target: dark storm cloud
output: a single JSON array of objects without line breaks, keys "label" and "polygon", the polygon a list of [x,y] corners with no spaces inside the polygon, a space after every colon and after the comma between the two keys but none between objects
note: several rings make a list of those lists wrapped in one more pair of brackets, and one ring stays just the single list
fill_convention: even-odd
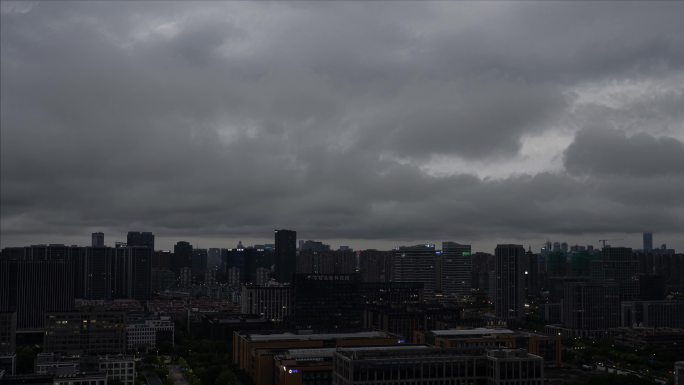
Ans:
[{"label": "dark storm cloud", "polygon": [[596,129],[586,129],[578,132],[576,139],[565,152],[565,167],[569,172],[577,174],[609,174],[645,176],[671,175],[676,177],[684,175],[684,143],[674,138],[657,138],[644,132],[628,137],[622,132],[616,130]]},{"label": "dark storm cloud", "polygon": [[[118,234],[136,228],[170,236],[268,237],[272,228],[292,227],[311,238],[389,240],[508,237],[542,238],[549,234],[580,234],[650,230],[670,233],[683,232],[682,89],[669,79],[681,79],[684,44],[679,16],[684,9],[678,4],[460,3],[191,3],[2,3],[1,161],[2,243],[60,241],[59,236],[83,236],[93,228]],[[525,169],[494,179],[481,177],[476,165],[514,162],[527,138],[556,130],[570,132],[583,127],[564,154],[563,168],[534,174]],[[629,83],[649,81],[657,92],[614,106],[578,101],[604,83],[618,80]],[[467,165],[437,178],[424,168],[435,155],[460,158]],[[590,130],[585,127],[618,127],[614,130]]]}]

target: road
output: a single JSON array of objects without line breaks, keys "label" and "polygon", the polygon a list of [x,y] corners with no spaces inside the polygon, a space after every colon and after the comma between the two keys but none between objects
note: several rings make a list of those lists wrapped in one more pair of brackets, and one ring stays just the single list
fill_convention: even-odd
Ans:
[{"label": "road", "polygon": [[177,365],[168,365],[168,367],[169,375],[174,384],[175,385],[189,385],[189,383],[182,373],[179,366]]}]

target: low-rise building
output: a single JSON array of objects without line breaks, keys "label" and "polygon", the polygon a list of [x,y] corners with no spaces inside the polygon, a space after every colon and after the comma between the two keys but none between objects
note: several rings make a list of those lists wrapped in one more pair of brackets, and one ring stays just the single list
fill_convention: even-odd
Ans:
[{"label": "low-rise building", "polygon": [[128,351],[142,349],[147,350],[156,348],[163,342],[170,343],[173,347],[175,335],[175,325],[169,316],[162,316],[157,318],[144,318],[132,321],[126,326],[126,335],[127,347]]},{"label": "low-rise building", "polygon": [[299,334],[294,332],[258,333],[235,331],[233,339],[233,362],[245,371],[256,385],[271,385],[274,381],[274,356],[292,349],[314,349],[359,346],[389,346],[398,344],[402,341],[395,335],[383,332],[372,331],[368,332],[332,333],[303,333]]},{"label": "low-rise building", "polygon": [[446,349],[431,347],[424,345],[409,346],[342,348],[335,351],[333,359],[333,385],[409,384],[414,385],[442,384],[447,385],[469,384],[476,385],[502,385],[506,384],[527,385],[544,385],[543,359],[522,350],[508,349],[480,350]]}]

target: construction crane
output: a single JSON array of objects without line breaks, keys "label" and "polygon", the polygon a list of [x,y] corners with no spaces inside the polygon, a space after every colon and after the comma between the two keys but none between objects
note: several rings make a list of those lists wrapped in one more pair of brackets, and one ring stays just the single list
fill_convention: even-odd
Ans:
[{"label": "construction crane", "polygon": [[613,239],[603,239],[597,240],[603,244],[603,248],[607,247],[606,246],[606,242],[609,241],[622,240],[622,238],[617,238]]}]

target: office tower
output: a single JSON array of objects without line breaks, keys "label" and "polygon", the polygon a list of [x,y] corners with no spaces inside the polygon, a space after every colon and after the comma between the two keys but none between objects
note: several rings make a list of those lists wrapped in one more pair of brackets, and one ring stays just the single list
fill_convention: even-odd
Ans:
[{"label": "office tower", "polygon": [[299,329],[341,329],[360,328],[362,321],[362,307],[358,275],[328,275],[296,274],[293,286],[293,299],[292,326]]},{"label": "office tower", "polygon": [[92,233],[92,241],[91,246],[94,247],[104,247],[104,233],[100,232],[94,232],[96,233]]},{"label": "office tower", "polygon": [[106,300],[112,298],[112,266],[114,259],[114,249],[107,247],[89,247],[85,249],[85,260],[84,293],[83,298],[90,299],[99,299]]},{"label": "office tower", "polygon": [[141,300],[146,300],[150,298],[152,282],[151,271],[152,249],[143,246],[139,247],[119,247],[115,248],[112,274],[112,294],[113,298],[129,298]]},{"label": "office tower", "polygon": [[154,252],[154,242],[155,242],[153,233],[149,232],[134,232],[132,231],[127,233],[127,246],[144,246],[149,248]]},{"label": "office tower", "polygon": [[73,254],[78,252],[79,248],[60,245],[37,245],[29,247],[4,249],[0,272],[0,311],[5,312],[16,312],[17,331],[42,329],[45,313],[49,311],[68,311],[73,309],[74,303],[74,271]]},{"label": "office tower", "polygon": [[603,260],[602,267],[604,279],[617,281],[619,289],[620,300],[625,301],[634,300],[639,298],[639,283],[638,279],[639,271],[639,258],[633,253],[631,248],[605,246],[602,252]]},{"label": "office tower", "polygon": [[593,336],[604,334],[610,328],[620,326],[620,302],[618,285],[614,282],[566,282],[563,303],[563,325],[567,328],[573,330],[576,335]]},{"label": "office tower", "polygon": [[526,253],[527,261],[527,268],[525,271],[525,287],[527,297],[539,295],[539,260],[537,255],[532,252],[530,247]]},{"label": "office tower", "polygon": [[361,276],[361,280],[364,282],[388,282],[392,279],[391,271],[392,251],[382,251],[371,249],[361,251],[359,257],[359,268]]},{"label": "office tower", "polygon": [[223,266],[226,270],[235,269],[239,270],[240,280],[245,283],[257,283],[257,269],[268,269],[269,271],[274,259],[273,251],[271,249],[247,247],[242,247],[231,249],[226,249],[223,258]]},{"label": "office tower", "polygon": [[208,267],[216,267],[221,265],[221,249],[217,248],[209,248],[207,254],[207,263]]},{"label": "office tower", "polygon": [[256,315],[276,323],[284,322],[289,316],[292,306],[292,287],[288,284],[281,284],[273,281],[262,286],[254,285],[242,285],[240,298],[241,304],[241,314],[247,314]]},{"label": "office tower", "polygon": [[203,277],[205,270],[206,272],[208,261],[208,256],[207,249],[193,249],[193,254],[191,264],[192,273],[194,277]]},{"label": "office tower", "polygon": [[436,257],[435,248],[433,244],[419,245],[401,247],[394,251],[392,259],[392,282],[419,282],[423,283],[425,296],[428,297],[434,295],[436,276],[435,268],[436,264]]},{"label": "office tower", "polygon": [[650,232],[644,232],[643,235],[643,251],[646,252],[652,251],[653,247],[653,234]]},{"label": "office tower", "polygon": [[178,241],[174,246],[174,251],[172,259],[172,269],[177,275],[182,268],[191,268],[192,264],[193,246],[189,242],[183,241]]},{"label": "office tower", "polygon": [[494,294],[496,316],[501,319],[506,320],[514,320],[522,318],[524,314],[524,296],[525,282],[524,273],[527,268],[527,261],[525,251],[522,245],[506,244],[502,244],[496,246],[495,253],[495,267],[494,272],[495,296]]},{"label": "office tower", "polygon": [[494,257],[492,254],[480,252],[476,252],[471,256],[472,270],[472,276],[471,281],[472,287],[486,293],[490,292],[489,282],[490,280],[490,272],[494,270]]},{"label": "office tower", "polygon": [[441,256],[441,273],[442,291],[445,296],[461,296],[470,294],[471,290],[471,277],[472,267],[471,246],[459,244],[454,242],[443,242]]},{"label": "office tower", "polygon": [[291,282],[296,268],[296,247],[297,243],[296,236],[296,231],[280,229],[282,230],[275,230],[275,277],[280,282]]}]

